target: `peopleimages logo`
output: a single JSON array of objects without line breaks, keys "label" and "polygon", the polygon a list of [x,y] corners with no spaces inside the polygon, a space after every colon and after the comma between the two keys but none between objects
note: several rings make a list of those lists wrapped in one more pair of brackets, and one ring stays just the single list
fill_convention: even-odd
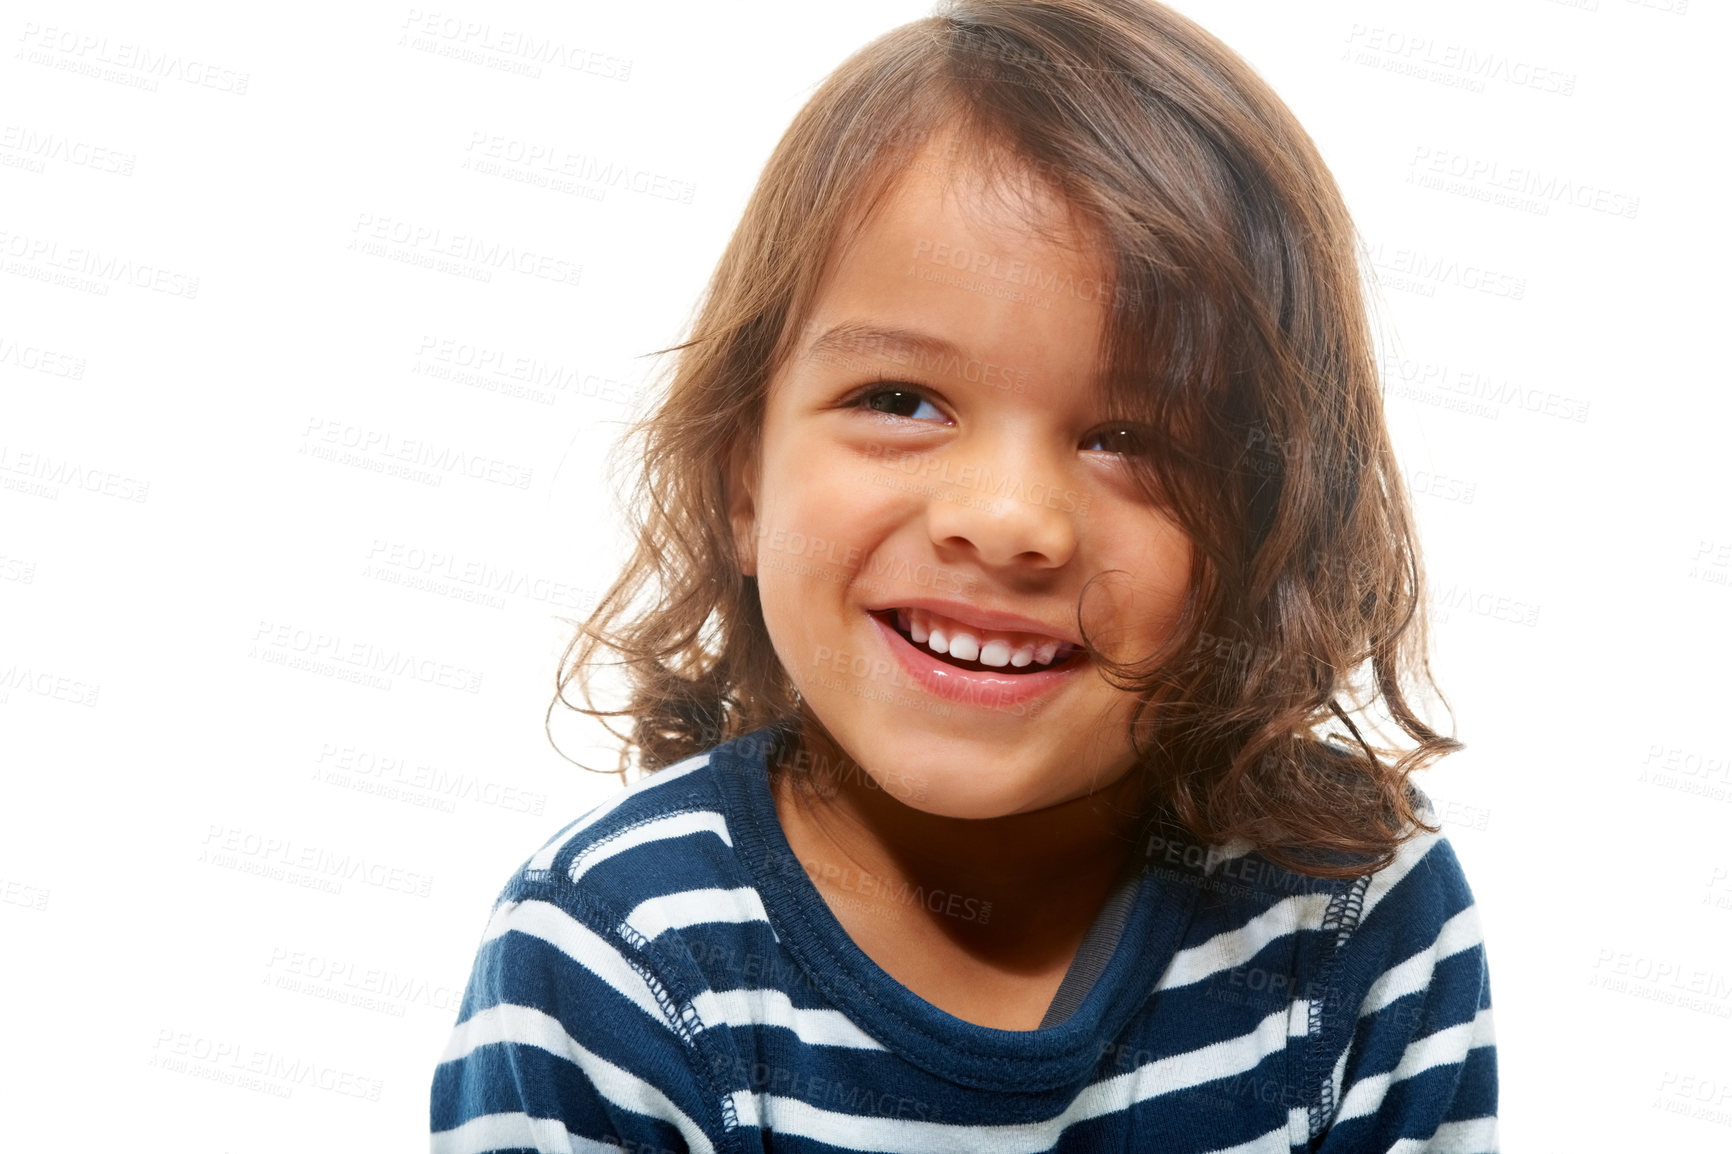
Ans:
[{"label": "peopleimages logo", "polygon": [[595,603],[599,596],[593,589],[578,586],[513,566],[505,568],[479,557],[463,557],[451,551],[374,538],[366,557],[362,575],[405,587],[421,588],[453,597],[503,608],[507,596],[577,612]]},{"label": "peopleimages logo", "polygon": [[621,406],[631,405],[637,399],[638,385],[572,365],[513,350],[490,347],[483,343],[426,335],[421,338],[412,373],[548,405],[555,404],[558,393]]},{"label": "peopleimages logo", "polygon": [[419,897],[430,897],[433,877],[350,853],[339,854],[321,847],[296,843],[293,839],[273,837],[236,827],[213,824],[208,827],[199,860],[207,864],[267,876],[275,880],[289,880],[289,875],[311,882],[320,882],[309,887],[339,893],[343,881],[356,881],[372,887]]},{"label": "peopleimages logo", "polygon": [[589,186],[602,196],[611,188],[684,204],[692,203],[696,186],[694,182],[640,168],[619,160],[569,150],[553,143],[526,140],[480,131],[472,132],[463,166],[487,175],[500,175],[560,191],[576,191],[574,185]]},{"label": "peopleimages logo", "polygon": [[352,455],[434,471],[433,476],[456,474],[513,488],[528,489],[533,479],[534,468],[465,451],[453,445],[438,443],[419,438],[403,438],[388,430],[371,429],[341,420],[310,417],[304,432],[301,453],[317,457],[332,457],[347,449]]},{"label": "peopleimages logo", "polygon": [[36,172],[43,172],[48,161],[55,161],[75,167],[122,176],[132,176],[136,162],[136,155],[52,132],[41,132],[16,124],[6,124],[0,131],[0,152],[17,153],[22,166]]},{"label": "peopleimages logo", "polygon": [[581,263],[465,233],[449,233],[441,228],[413,223],[402,219],[361,212],[353,229],[348,249],[444,271],[454,271],[490,282],[492,270],[507,270],[553,283],[574,286],[580,284],[583,268]]},{"label": "peopleimages logo", "polygon": [[102,686],[83,681],[70,676],[15,663],[0,673],[0,703],[4,702],[14,690],[88,707],[97,705]]},{"label": "peopleimages logo", "polygon": [[380,1009],[369,998],[386,1002],[390,1016],[402,1017],[405,1006],[414,1005],[439,1011],[454,1012],[460,1007],[462,988],[433,984],[424,978],[357,962],[352,959],[328,956],[278,945],[272,949],[265,967],[277,988],[340,1002],[364,1009]]},{"label": "peopleimages logo", "polygon": [[23,45],[18,58],[155,92],[161,79],[170,79],[224,93],[245,96],[251,74],[122,40],[111,44],[108,36],[27,21],[18,39]]},{"label": "peopleimages logo", "polygon": [[529,30],[466,19],[450,14],[410,7],[402,23],[398,45],[538,78],[544,65],[621,82],[630,80],[633,61]]},{"label": "peopleimages logo", "polygon": [[262,619],[255,632],[252,656],[259,656],[259,647],[265,647],[266,661],[269,653],[301,655],[309,659],[333,661],[372,673],[409,677],[422,683],[472,693],[480,693],[483,673],[407,652],[358,641],[347,641],[341,636]]},{"label": "peopleimages logo", "polygon": [[26,478],[45,495],[57,500],[60,486],[139,503],[145,502],[149,496],[150,482],[43,452],[15,449],[12,445],[0,444],[0,474]]},{"label": "peopleimages logo", "polygon": [[1380,242],[1368,246],[1367,255],[1388,287],[1405,289],[1432,297],[1440,284],[1513,301],[1523,300],[1527,289],[1527,278],[1457,259],[1434,255],[1412,248],[1388,248]]},{"label": "peopleimages logo", "polygon": [[9,364],[21,369],[73,380],[82,380],[86,369],[86,358],[0,336],[0,365]]},{"label": "peopleimages logo", "polygon": [[1349,46],[1343,57],[1355,63],[1482,93],[1488,82],[1498,82],[1558,96],[1572,96],[1578,75],[1541,65],[1502,52],[1449,41],[1440,42],[1430,35],[1354,22],[1345,40]]},{"label": "peopleimages logo", "polygon": [[232,1038],[216,1038],[166,1027],[159,1030],[147,1066],[273,1094],[279,1097],[290,1097],[295,1088],[305,1087],[369,1101],[379,1101],[383,1081],[313,1060],[246,1044]]},{"label": "peopleimages logo", "polygon": [[1410,161],[1409,181],[1424,175],[1452,177],[1469,185],[1482,185],[1486,191],[1497,190],[1535,199],[1543,211],[1549,203],[1563,203],[1617,217],[1636,219],[1641,198],[1523,165],[1510,165],[1501,160],[1419,145]]},{"label": "peopleimages logo", "polygon": [[548,795],[462,772],[453,772],[423,761],[328,742],[322,744],[314,763],[323,768],[315,771],[315,780],[392,798],[415,799],[411,804],[432,804],[446,812],[453,812],[456,800],[531,815],[542,814]]},{"label": "peopleimages logo", "polygon": [[25,263],[7,269],[16,273],[40,280],[50,280],[54,269],[74,278],[92,277],[97,279],[89,283],[106,295],[108,284],[123,284],[189,300],[197,298],[200,282],[195,276],[158,265],[138,262],[111,252],[80,246],[62,246],[59,240],[0,230],[0,253]]}]

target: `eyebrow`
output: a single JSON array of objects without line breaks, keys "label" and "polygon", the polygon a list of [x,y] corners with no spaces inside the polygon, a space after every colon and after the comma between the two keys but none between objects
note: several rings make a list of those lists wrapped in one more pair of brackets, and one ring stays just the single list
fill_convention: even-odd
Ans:
[{"label": "eyebrow", "polygon": [[966,359],[956,345],[942,338],[913,330],[883,327],[859,322],[841,322],[830,327],[813,340],[806,351],[806,360],[816,360],[827,354],[847,353],[862,354],[880,354],[903,363],[916,357],[926,363]]}]

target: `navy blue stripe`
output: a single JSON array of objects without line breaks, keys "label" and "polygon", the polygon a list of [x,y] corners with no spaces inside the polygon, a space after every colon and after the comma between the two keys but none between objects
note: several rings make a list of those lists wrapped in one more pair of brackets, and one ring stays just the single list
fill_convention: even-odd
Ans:
[{"label": "navy blue stripe", "polygon": [[[1472,905],[1472,896],[1454,853],[1442,838],[1413,844],[1394,869],[1409,871],[1366,911],[1366,882],[1311,879],[1279,869],[1255,853],[1229,859],[1173,835],[1153,846],[1116,947],[1065,1022],[1031,1032],[994,1030],[960,1021],[912,995],[854,945],[788,848],[773,807],[760,737],[718,748],[708,765],[680,780],[634,792],[562,846],[550,871],[512,879],[503,898],[548,900],[585,925],[615,954],[648,975],[682,1031],[670,1028],[547,942],[515,930],[480,946],[459,1021],[495,1004],[532,1007],[556,1019],[581,1046],[658,1088],[729,1154],[762,1149],[832,1154],[862,1150],[853,1117],[972,1127],[1043,1123],[1059,1116],[1092,1087],[1157,1063],[1185,1074],[1188,1055],[1213,1045],[1250,1047],[1250,1033],[1273,1014],[1303,1027],[1247,1071],[1178,1090],[1067,1127],[1052,1146],[1056,1151],[1153,1150],[1200,1154],[1283,1129],[1293,1108],[1321,1131],[1340,1107],[1330,1078],[1346,1054],[1345,1097],[1362,1078],[1392,1070],[1415,1040],[1474,1020],[1491,1003],[1484,949],[1477,945],[1438,962],[1423,988],[1361,1017],[1368,990],[1392,967],[1431,949],[1444,922]],[[531,1045],[487,1044],[434,1072],[431,1121],[437,1132],[490,1112],[526,1112],[603,1141],[679,1150],[685,1145],[670,1121],[631,1116],[604,1101],[574,1064]],[[1351,1151],[1432,1134],[1440,1124],[1496,1115],[1496,1050],[1486,1045],[1389,1087],[1376,1114],[1341,1122],[1295,1149]],[[695,1020],[694,997],[753,989],[780,991],[794,1007],[838,1011],[887,1048],[877,1050],[804,1043],[790,1027],[762,1022],[708,1026]],[[618,933],[620,920],[645,899],[694,890],[743,888],[759,892],[770,922],[705,923],[665,934],[647,946]],[[1225,968],[1175,989],[1157,988],[1177,953],[1248,925],[1286,899],[1316,893],[1306,920]],[[831,1142],[760,1132],[730,1115],[733,1093],[795,1099],[841,1119]],[[687,810],[713,813],[725,821],[734,845],[706,833],[619,849],[570,883],[570,863],[644,821]]]}]

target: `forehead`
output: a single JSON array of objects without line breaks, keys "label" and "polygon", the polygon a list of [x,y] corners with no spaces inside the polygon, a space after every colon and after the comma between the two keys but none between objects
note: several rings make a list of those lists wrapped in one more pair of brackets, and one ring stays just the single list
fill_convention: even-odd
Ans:
[{"label": "forehead", "polygon": [[[948,126],[926,137],[919,149],[898,156],[887,176],[884,192],[845,222],[831,250],[830,269],[848,260],[861,245],[899,239],[948,244],[952,250],[972,242],[968,263],[971,269],[998,250],[1014,257],[1048,256],[1053,264],[1102,263],[1105,255],[1095,231],[1036,166],[1008,148]],[[952,258],[953,268],[964,262]]]},{"label": "forehead", "polygon": [[875,347],[923,347],[1016,363],[1024,372],[1076,381],[1093,379],[1111,294],[1112,263],[1089,225],[1030,165],[948,134],[930,139],[892,174],[885,193],[841,230],[816,289],[793,354],[795,362],[846,348],[856,353]]}]

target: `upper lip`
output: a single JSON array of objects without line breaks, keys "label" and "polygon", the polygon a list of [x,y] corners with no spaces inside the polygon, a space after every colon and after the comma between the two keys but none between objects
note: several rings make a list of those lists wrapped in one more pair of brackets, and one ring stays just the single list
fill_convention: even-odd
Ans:
[{"label": "upper lip", "polygon": [[887,601],[869,609],[870,613],[896,609],[924,609],[963,624],[987,631],[1018,632],[1035,634],[1080,646],[1081,642],[1070,628],[1058,626],[1014,613],[931,598],[912,598],[914,599]]}]

